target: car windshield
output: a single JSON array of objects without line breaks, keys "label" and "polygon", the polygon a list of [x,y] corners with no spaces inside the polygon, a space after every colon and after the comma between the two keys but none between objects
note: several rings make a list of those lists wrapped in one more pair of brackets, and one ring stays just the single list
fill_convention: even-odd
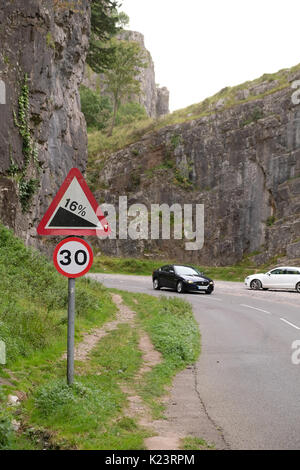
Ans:
[{"label": "car windshield", "polygon": [[190,267],[182,266],[174,266],[176,273],[180,275],[199,275],[200,273],[195,269]]}]

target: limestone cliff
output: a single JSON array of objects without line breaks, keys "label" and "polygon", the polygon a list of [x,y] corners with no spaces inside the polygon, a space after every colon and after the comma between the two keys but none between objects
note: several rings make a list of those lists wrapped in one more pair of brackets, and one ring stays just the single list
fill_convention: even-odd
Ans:
[{"label": "limestone cliff", "polygon": [[50,203],[70,168],[75,166],[84,169],[87,157],[87,139],[85,121],[81,113],[78,87],[82,79],[85,59],[88,45],[90,22],[90,9],[88,0],[75,0],[71,2],[64,2],[56,0],[2,0],[0,7],[0,80],[4,91],[0,100],[0,220],[10,227],[29,244],[39,245],[36,235],[36,226]]},{"label": "limestone cliff", "polygon": [[[141,91],[140,95],[137,99],[141,105],[143,105],[149,117],[156,118],[163,116],[169,113],[169,90],[165,87],[158,87],[155,80],[155,71],[154,64],[150,52],[145,48],[144,37],[141,33],[133,31],[125,31],[119,34],[119,38],[125,40],[138,42],[144,52],[148,65],[146,68],[141,68],[139,74],[137,77],[141,84]],[[83,85],[95,91],[98,90],[105,93],[105,88],[103,84],[103,77],[100,75],[95,73],[87,66],[85,73]]]},{"label": "limestone cliff", "polygon": [[271,261],[275,254],[290,259],[300,258],[300,107],[299,92],[295,91],[300,75],[300,66],[275,76],[268,76],[264,79],[232,89],[224,89],[215,97],[187,109],[185,117],[179,112],[178,121],[184,121],[146,133],[142,139],[110,156],[103,165],[98,182],[99,191],[98,198],[117,204],[119,195],[128,195],[128,204],[139,202],[149,206],[153,203],[181,204],[202,203],[205,207],[205,241],[203,249],[197,252],[185,252],[183,241],[129,241],[117,240],[117,244],[109,240],[101,244],[101,250],[113,254],[117,246],[117,254],[139,256],[146,252],[151,255],[208,265],[219,264],[224,265],[238,262],[246,255],[252,255],[252,260],[258,263]]}]

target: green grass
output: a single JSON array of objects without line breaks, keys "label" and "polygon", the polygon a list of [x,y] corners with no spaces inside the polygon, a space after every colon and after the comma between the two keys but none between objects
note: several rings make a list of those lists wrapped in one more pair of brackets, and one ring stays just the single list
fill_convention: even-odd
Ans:
[{"label": "green grass", "polygon": [[210,450],[214,449],[214,445],[209,444],[203,439],[195,437],[189,436],[183,439],[182,440],[182,449],[185,450]]},{"label": "green grass", "polygon": [[154,346],[162,355],[162,361],[149,372],[144,375],[140,383],[137,384],[139,393],[152,410],[153,416],[155,419],[163,417],[163,413],[164,407],[161,402],[161,398],[167,392],[167,387],[171,385],[172,380],[177,373],[188,365],[194,363],[197,359],[200,353],[200,336],[198,324],[194,318],[191,305],[187,302],[181,299],[163,297],[157,298],[144,294],[131,294],[126,292],[122,292],[122,296],[126,304],[136,311],[140,325],[143,330],[147,332]]},{"label": "green grass", "polygon": [[[8,437],[8,441],[1,442],[1,418],[0,422],[0,448],[22,449],[39,449],[47,445],[51,448],[70,449],[106,449],[127,450],[144,448],[144,438],[150,435],[133,418],[129,418],[124,412],[127,404],[127,398],[121,388],[122,384],[132,386],[151,408],[155,417],[160,417],[163,410],[161,399],[176,373],[197,359],[200,349],[200,334],[189,304],[181,299],[154,298],[150,296],[120,292],[125,302],[137,312],[137,321],[136,328],[124,323],[104,337],[93,350],[87,362],[76,362],[76,374],[74,386],[68,387],[65,380],[66,364],[57,353],[55,349],[44,355],[40,353],[12,364],[11,368],[16,379],[15,386],[18,390],[26,391],[28,399],[23,402],[17,419],[23,422],[23,434],[16,436],[11,430],[11,420],[14,416],[13,411],[7,407],[3,419],[2,427]],[[140,328],[148,332],[155,346],[162,354],[163,361],[137,383],[135,378],[142,363],[141,353],[138,346]],[[49,442],[44,444],[44,435]]]},{"label": "green grass", "polygon": [[[66,384],[66,360],[61,357],[66,349],[66,310],[67,281],[55,271],[51,264],[37,252],[26,248],[10,231],[0,225],[0,266],[3,282],[1,286],[0,309],[0,336],[7,344],[8,362],[5,368],[0,365],[0,377],[7,377],[12,385],[0,385],[0,449],[106,449],[127,450],[144,448],[144,438],[150,434],[133,418],[126,416],[127,396],[123,386],[132,388],[150,407],[155,417],[161,417],[163,410],[161,400],[176,373],[195,361],[200,352],[200,334],[189,303],[180,299],[154,298],[150,296],[122,292],[123,299],[137,314],[136,324],[120,324],[117,329],[107,333],[95,347],[86,361],[75,361],[75,383],[70,388]],[[111,299],[110,292],[99,284],[88,280],[77,281],[76,323],[75,342],[80,341],[83,333],[101,325],[115,317],[116,308]],[[137,381],[136,377],[142,363],[142,354],[138,347],[139,337],[142,330],[148,333],[155,347],[162,355],[162,362]],[[27,395],[18,408],[7,405],[7,395],[17,391]],[[12,426],[13,418],[21,423],[21,432],[15,432]]]},{"label": "green grass", "polygon": [[[35,353],[43,350],[54,343],[62,340],[65,334],[67,317],[67,279],[57,273],[52,264],[37,251],[26,248],[21,240],[17,238],[7,229],[0,225],[0,274],[1,278],[0,295],[0,338],[6,343],[8,367],[20,357],[28,357]],[[81,327],[89,327],[101,318],[103,323],[115,310],[108,293],[97,284],[85,279],[77,281],[76,292],[76,310]]]},{"label": "green grass", "polygon": [[[0,299],[0,339],[6,342],[7,362],[5,366],[0,365],[0,377],[9,378],[13,386],[4,385],[0,387],[0,447],[19,448],[32,448],[32,441],[27,439],[25,433],[20,437],[11,432],[5,430],[7,425],[14,417],[14,410],[6,405],[6,396],[16,390],[22,391],[31,395],[40,384],[57,377],[65,377],[66,363],[60,359],[66,347],[67,299],[67,279],[57,273],[50,262],[37,251],[26,248],[21,240],[17,238],[8,230],[0,224],[0,272],[1,276]],[[108,291],[99,284],[85,279],[77,280],[76,293],[76,323],[75,340],[79,341],[84,331],[88,331],[95,326],[99,326],[115,316],[116,308]],[[9,436],[8,442],[4,435]]]},{"label": "green grass", "polygon": [[121,383],[130,381],[140,366],[141,356],[137,346],[137,333],[125,324],[103,338],[93,352],[91,360],[84,364],[77,363],[76,369],[82,375],[77,375],[75,383],[71,388],[67,386],[63,377],[45,382],[36,390],[26,404],[27,413],[30,417],[30,423],[50,430],[55,433],[55,440],[61,448],[94,449],[110,449],[115,447],[121,450],[136,448],[142,449],[144,433],[133,420],[129,420],[123,416],[123,410],[127,402],[126,397],[120,387]]},{"label": "green grass", "polygon": [[[132,274],[139,275],[151,275],[154,270],[164,265],[176,263],[170,260],[160,260],[128,258],[119,258],[104,256],[95,257],[94,263],[91,272],[97,272],[114,274],[124,274],[128,275]],[[218,267],[193,265],[199,269],[199,270],[212,279],[237,282],[243,282],[247,275],[257,272],[266,272],[272,264],[276,264],[277,258],[274,258],[270,263],[258,267],[253,263],[251,263],[251,258],[254,254],[250,255],[240,263],[232,266]]]},{"label": "green grass", "polygon": [[[124,412],[128,400],[122,389],[122,384],[131,386],[151,408],[155,417],[160,417],[163,410],[161,399],[176,373],[197,359],[200,349],[200,334],[189,304],[181,299],[158,299],[150,296],[120,292],[126,304],[137,312],[137,323],[135,327],[124,323],[104,337],[93,350],[87,363],[76,362],[76,380],[72,387],[67,386],[65,380],[65,361],[60,360],[53,355],[50,360],[27,361],[12,371],[18,378],[18,387],[27,391],[29,398],[22,405],[22,421],[26,423],[23,435],[12,444],[11,448],[22,448],[27,431],[32,428],[37,431],[25,440],[27,448],[38,448],[39,442],[35,441],[38,431],[49,434],[52,448],[71,449],[106,449],[127,450],[144,448],[144,438],[149,435],[133,418],[129,418]],[[156,347],[162,354],[162,363],[157,366],[140,381],[136,381],[136,375],[142,364],[141,352],[138,347],[140,329],[147,331]]]}]

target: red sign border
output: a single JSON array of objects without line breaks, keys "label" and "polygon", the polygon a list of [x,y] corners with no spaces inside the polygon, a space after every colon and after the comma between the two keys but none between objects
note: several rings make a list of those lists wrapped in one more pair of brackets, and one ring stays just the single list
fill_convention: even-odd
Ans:
[{"label": "red sign border", "polygon": [[[53,254],[53,259],[54,265],[58,272],[64,276],[70,278],[76,278],[84,276],[90,269],[93,263],[93,252],[91,247],[90,244],[81,238],[75,237],[68,237],[60,242],[56,247]],[[90,257],[90,260],[88,266],[81,273],[75,274],[66,273],[59,265],[57,260],[57,256],[58,252],[62,246],[70,241],[74,241],[82,243],[87,249],[89,253]]]},{"label": "red sign border", "polygon": [[[87,235],[107,236],[112,232],[99,206],[87,184],[83,176],[78,168],[72,168],[68,174],[49,207],[39,224],[37,230],[38,235]],[[94,211],[102,225],[107,224],[108,228],[107,233],[103,230],[99,229],[48,229],[45,228],[47,224],[60,202],[71,183],[75,176],[76,177],[82,189],[90,203]]]}]

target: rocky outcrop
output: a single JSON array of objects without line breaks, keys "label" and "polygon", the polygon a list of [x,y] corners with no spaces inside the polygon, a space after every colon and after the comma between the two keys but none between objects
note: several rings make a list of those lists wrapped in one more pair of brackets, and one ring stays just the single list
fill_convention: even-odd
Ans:
[{"label": "rocky outcrop", "polygon": [[199,118],[163,128],[151,134],[147,134],[139,141],[112,155],[106,161],[99,177],[98,187],[110,188],[98,191],[98,199],[114,203],[118,208],[118,196],[128,195],[128,204],[139,202],[149,207],[153,204],[205,204],[205,234],[204,247],[198,251],[186,251],[182,240],[163,241],[159,240],[126,241],[122,240],[101,242],[101,250],[110,253],[121,255],[134,256],[148,255],[194,263],[210,265],[228,265],[238,262],[246,255],[250,255],[255,263],[271,262],[275,254],[292,259],[300,257],[300,104],[291,98],[293,93],[292,83],[300,78],[300,69],[287,74],[287,84],[284,88],[273,81],[265,81],[247,89],[238,89],[238,100],[245,100],[234,105],[226,103],[226,97],[218,100]]},{"label": "rocky outcrop", "polygon": [[[36,226],[50,203],[70,168],[75,166],[85,170],[87,155],[87,139],[85,121],[81,113],[78,87],[82,79],[88,43],[90,23],[90,9],[88,0],[75,0],[71,2],[64,2],[53,0],[29,0],[25,2],[21,0],[2,0],[0,8],[0,79],[5,89],[5,100],[0,100],[0,219],[30,244],[39,245],[36,235]],[[26,110],[26,96],[28,92],[29,110]]]},{"label": "rocky outcrop", "polygon": [[[141,33],[133,31],[124,31],[119,35],[119,39],[137,42],[141,47],[144,52],[148,64],[146,68],[141,68],[137,77],[141,84],[141,93],[136,99],[145,109],[149,117],[156,118],[163,116],[169,113],[169,90],[165,87],[158,87],[155,80],[155,71],[154,64],[150,52],[145,48],[144,37]],[[103,84],[103,76],[97,74],[87,67],[85,73],[83,85],[95,91],[99,91],[105,94],[105,87]]]}]

